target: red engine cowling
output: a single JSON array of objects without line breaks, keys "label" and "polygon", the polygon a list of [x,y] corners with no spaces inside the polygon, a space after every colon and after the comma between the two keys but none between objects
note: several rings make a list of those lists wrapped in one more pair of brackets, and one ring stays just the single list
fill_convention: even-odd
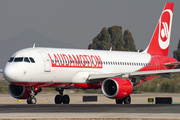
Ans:
[{"label": "red engine cowling", "polygon": [[101,89],[102,87],[102,91],[105,96],[112,99],[121,99],[128,96],[132,93],[133,89],[133,86],[129,79],[117,78],[113,77],[115,78],[107,78],[107,79],[103,81],[102,85]]},{"label": "red engine cowling", "polygon": [[[16,85],[14,84],[9,84],[9,92],[11,96],[17,99],[26,99],[30,97],[30,90],[29,92],[28,87]],[[39,90],[35,92],[35,95],[39,92],[41,91],[38,91],[42,89],[40,87]]]}]

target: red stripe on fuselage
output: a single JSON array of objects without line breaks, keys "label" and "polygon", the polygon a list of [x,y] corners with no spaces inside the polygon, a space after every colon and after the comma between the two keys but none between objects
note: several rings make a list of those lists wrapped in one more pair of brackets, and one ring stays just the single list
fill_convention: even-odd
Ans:
[{"label": "red stripe on fuselage", "polygon": [[39,82],[29,82],[31,83],[27,82],[12,82],[12,84],[14,84],[22,86],[30,86],[45,87],[60,87],[64,89],[96,89],[101,88],[101,83],[97,84],[93,83],[51,83],[41,82],[43,83]]},{"label": "red stripe on fuselage", "polygon": [[49,58],[50,58],[52,67],[64,67],[79,68],[103,68],[102,62],[100,56],[98,55],[81,55],[65,54],[54,54],[52,55],[48,54]]}]

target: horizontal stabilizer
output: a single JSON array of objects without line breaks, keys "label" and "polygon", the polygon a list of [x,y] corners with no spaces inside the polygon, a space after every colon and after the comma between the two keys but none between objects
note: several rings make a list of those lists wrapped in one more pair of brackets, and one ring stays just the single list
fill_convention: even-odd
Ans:
[{"label": "horizontal stabilizer", "polygon": [[171,63],[165,63],[166,66],[175,65],[180,65],[180,62],[175,62]]}]

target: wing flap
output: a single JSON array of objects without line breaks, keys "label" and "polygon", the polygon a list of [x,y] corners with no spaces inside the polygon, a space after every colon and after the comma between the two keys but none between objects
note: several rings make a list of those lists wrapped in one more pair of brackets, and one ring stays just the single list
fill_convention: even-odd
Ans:
[{"label": "wing flap", "polygon": [[88,78],[88,80],[100,79],[105,78],[118,76],[122,76],[122,74],[120,73],[109,73],[111,74],[107,73],[103,73],[105,74],[90,74]]}]

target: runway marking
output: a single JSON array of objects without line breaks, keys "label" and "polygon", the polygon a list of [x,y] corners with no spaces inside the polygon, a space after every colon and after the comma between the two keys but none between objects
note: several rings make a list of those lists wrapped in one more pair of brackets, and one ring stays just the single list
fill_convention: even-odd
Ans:
[{"label": "runway marking", "polygon": [[19,103],[19,104],[21,103],[17,101],[15,102],[0,102],[0,104],[6,104],[15,103]]},{"label": "runway marking", "polygon": [[109,101],[104,101],[107,102],[114,102],[116,100],[111,100]]},{"label": "runway marking", "polygon": [[[15,102],[0,102],[0,104],[10,104],[19,103],[19,104],[23,103],[23,104],[27,102],[23,101],[19,102],[18,100]],[[47,103],[51,104],[51,101],[47,100],[45,101],[36,101],[39,103]]]}]

